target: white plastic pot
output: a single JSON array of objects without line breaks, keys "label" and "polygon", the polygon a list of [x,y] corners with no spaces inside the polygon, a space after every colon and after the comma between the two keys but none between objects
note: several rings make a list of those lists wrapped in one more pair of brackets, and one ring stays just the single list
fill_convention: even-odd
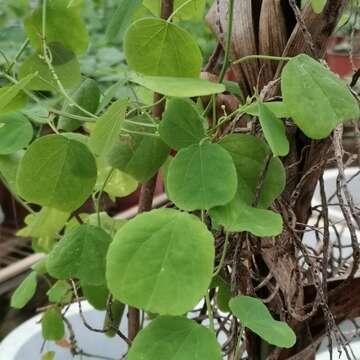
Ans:
[{"label": "white plastic pot", "polygon": [[[0,345],[0,360],[39,360],[40,356],[48,351],[52,351],[56,352],[55,360],[59,360],[82,359],[78,356],[72,358],[68,349],[64,349],[51,342],[47,342],[41,354],[40,352],[43,342],[41,331],[41,327],[39,323],[42,315],[40,314],[27,321],[18,327],[3,340]],[[115,359],[119,359],[127,352],[127,346],[119,337],[109,338],[102,334],[92,332],[85,327],[80,318],[77,304],[73,304],[68,311],[67,316],[73,327],[79,347],[88,353],[104,356]],[[102,328],[105,312],[94,310],[88,303],[83,302],[82,307],[85,318],[94,328]],[[325,340],[324,340],[316,357],[317,360],[329,360],[329,355]],[[352,352],[359,356],[360,352],[360,341],[353,341],[351,345]],[[350,330],[351,326],[350,322],[346,322],[340,327],[346,332]],[[126,334],[126,317],[124,317],[121,326],[121,330]],[[338,354],[336,349],[334,349],[334,358],[338,359]],[[344,354],[338,360],[346,360]],[[226,339],[219,339],[221,341]],[[167,359],[157,359],[161,360]]]},{"label": "white plastic pot", "polygon": [[[0,344],[0,360],[39,360],[41,357],[40,352],[43,342],[40,322],[42,315],[40,314],[25,322],[8,335]],[[78,308],[78,304],[72,304],[67,313],[67,317],[73,328],[79,348],[88,353],[95,355],[100,355],[115,359],[119,359],[127,352],[127,344],[118,337],[110,338],[103,334],[90,331],[83,324],[80,318]],[[94,310],[87,302],[83,302],[82,307],[83,313],[88,323],[95,328],[102,328],[105,314],[105,312]],[[60,360],[81,359],[80,355],[72,358],[68,350],[56,345],[54,342],[47,342],[41,355],[48,351],[52,351],[56,352],[55,360]],[[121,325],[121,330],[126,334],[126,320],[123,316],[124,320]]]}]

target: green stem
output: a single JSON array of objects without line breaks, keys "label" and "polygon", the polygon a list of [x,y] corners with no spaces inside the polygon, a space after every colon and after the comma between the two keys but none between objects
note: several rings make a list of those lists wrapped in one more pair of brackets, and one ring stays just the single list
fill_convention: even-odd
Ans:
[{"label": "green stem", "polygon": [[281,57],[277,56],[261,55],[248,55],[232,62],[233,65],[235,65],[249,60],[260,59],[278,61],[289,61],[293,58],[291,57]]},{"label": "green stem", "polygon": [[215,332],[215,327],[214,322],[213,311],[209,295],[208,291],[205,296],[205,300],[208,314],[209,320],[209,326],[211,331]]},{"label": "green stem", "polygon": [[158,126],[153,124],[138,122],[127,119],[126,118],[125,122],[130,124],[146,127],[153,128],[157,128]]},{"label": "green stem", "polygon": [[115,169],[113,168],[111,168],[105,179],[103,184],[96,198],[95,204],[95,208],[97,216],[98,227],[101,227],[100,207],[100,203],[101,197],[104,191],[106,186],[112,175]]},{"label": "green stem", "polygon": [[42,42],[43,58],[54,80],[58,87],[58,89],[64,98],[72,105],[77,108],[82,112],[92,118],[96,118],[96,116],[85,109],[75,102],[67,93],[56,72],[52,64],[51,55],[50,49],[48,47],[46,41],[46,16],[47,0],[43,0],[42,13]]},{"label": "green stem", "polygon": [[240,355],[240,351],[242,342],[242,338],[244,330],[244,329],[245,328],[241,327],[239,335],[237,342],[235,353],[234,359],[239,359]]},{"label": "green stem", "polygon": [[139,131],[131,130],[124,128],[123,127],[122,131],[129,134],[134,134],[138,135],[154,137],[158,138],[160,136],[154,133],[141,132]]},{"label": "green stem", "polygon": [[213,275],[213,277],[217,276],[220,272],[222,268],[224,265],[225,260],[228,247],[229,243],[229,232],[226,232],[225,237],[225,238],[222,255],[220,261],[220,262],[216,270]]},{"label": "green stem", "polygon": [[29,39],[26,39],[24,43],[22,45],[19,50],[16,54],[14,58],[9,65],[7,69],[7,71],[9,74],[11,70],[16,63],[17,61],[23,53],[29,44],[30,43]]},{"label": "green stem", "polygon": [[186,6],[193,1],[195,0],[188,0],[186,1],[174,10],[167,20],[167,22],[171,22],[175,15],[180,11]]},{"label": "green stem", "polygon": [[224,79],[225,75],[229,62],[229,58],[231,46],[232,36],[233,18],[234,0],[229,0],[229,4],[228,9],[229,13],[228,22],[227,36],[226,45],[223,64],[219,77],[219,82],[222,83]]}]

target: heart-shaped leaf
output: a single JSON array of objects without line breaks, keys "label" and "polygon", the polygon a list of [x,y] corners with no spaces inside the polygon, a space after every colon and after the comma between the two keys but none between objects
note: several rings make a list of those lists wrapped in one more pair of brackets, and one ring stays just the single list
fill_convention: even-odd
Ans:
[{"label": "heart-shaped leaf", "polygon": [[107,251],[111,241],[111,237],[106,232],[100,228],[95,226],[82,224],[65,233],[64,237],[59,241],[48,256],[47,268],[50,275],[57,279],[64,280],[72,278],[80,279],[83,284],[96,285],[102,285],[105,281],[105,264]]},{"label": "heart-shaped leaf", "polygon": [[21,161],[17,176],[17,187],[21,196],[28,201],[39,205],[46,206],[67,212],[71,212],[83,204],[86,199],[90,196],[96,181],[97,170],[94,157],[86,146],[80,142],[60,135],[49,135],[43,137],[36,141],[29,147]]},{"label": "heart-shaped leaf", "polygon": [[209,286],[212,276],[214,256],[214,240],[212,235],[207,229],[205,225],[192,215],[171,209],[159,209],[140,215],[129,221],[119,230],[109,249],[107,260],[107,283],[111,292],[119,301],[154,313],[180,315],[193,308],[201,298]]},{"label": "heart-shaped leaf", "polygon": [[[237,171],[238,178],[243,180],[252,193],[252,200],[245,199],[248,204],[253,202],[256,190],[266,159],[270,152],[268,147],[265,143],[253,136],[242,134],[233,134],[225,137],[220,143],[231,155]],[[260,194],[257,206],[261,208],[268,208],[272,203],[282,192],[285,186],[285,170],[281,162],[278,158],[271,158],[267,172]]]},{"label": "heart-shaped leaf", "polygon": [[126,34],[124,41],[124,46],[126,59],[130,67],[134,70],[145,75],[155,76],[184,77],[197,78],[200,74],[202,63],[202,58],[200,50],[194,38],[186,31],[174,24],[158,18],[146,18],[137,21],[130,26]]},{"label": "heart-shaped leaf", "polygon": [[179,317],[161,316],[156,319],[148,326],[138,334],[129,352],[129,360],[152,360],[156,359],[177,360],[196,360],[200,359],[213,360],[221,360],[221,350],[214,334],[207,328],[198,324],[194,321],[185,318]]},{"label": "heart-shaped leaf", "polygon": [[150,179],[158,170],[165,161],[169,153],[170,149],[159,137],[150,136],[154,134],[144,135],[149,131],[149,127],[142,126],[141,123],[152,124],[151,120],[146,115],[142,115],[131,119],[133,123],[125,124],[126,130],[140,132],[140,134],[124,132],[109,154],[108,157],[109,164],[113,167],[122,171],[130,175],[138,181],[140,182],[144,182]]},{"label": "heart-shaped leaf", "polygon": [[19,113],[7,113],[9,114],[0,115],[0,155],[5,155],[14,153],[17,151],[22,149],[28,145],[32,139],[33,135],[33,129],[31,124],[23,114]]},{"label": "heart-shaped leaf", "polygon": [[281,85],[284,103],[296,125],[309,137],[315,139],[321,139],[327,137],[336,126],[337,124],[351,119],[355,119],[359,117],[359,106],[357,101],[351,93],[344,82],[338,78],[321,64],[305,54],[301,54],[291,59],[284,67],[281,78]]},{"label": "heart-shaped leaf", "polygon": [[182,97],[187,98],[221,93],[225,91],[225,86],[221,84],[199,79],[191,78],[170,77],[160,76],[145,76],[138,74],[131,74],[130,80],[155,92],[172,97]]},{"label": "heart-shaped leaf", "polygon": [[[82,1],[74,1],[70,2],[66,0],[48,0],[46,10],[46,39],[48,43],[55,42],[61,43],[65,47],[77,54],[85,52],[88,46],[88,36],[85,24],[81,17],[82,7]],[[32,46],[36,49],[41,49],[42,45],[42,29],[43,21],[42,6],[33,11],[33,13],[24,19],[24,24],[25,30],[30,40]]]},{"label": "heart-shaped leaf", "polygon": [[[59,43],[49,43],[48,48],[52,58],[52,64],[57,77],[60,81],[63,87],[67,89],[76,87],[80,83],[81,77],[79,63],[74,53],[70,50],[65,48]],[[41,52],[37,51],[29,56],[20,66],[19,71],[19,75],[20,79],[26,79],[30,75],[36,73],[36,76],[26,85],[26,89],[34,90],[53,91],[57,91],[59,88],[57,83],[47,64],[45,62],[41,57]]]},{"label": "heart-shaped leaf", "polygon": [[237,188],[237,179],[236,170],[230,154],[224,148],[217,144],[204,144],[198,145],[193,145],[187,148],[181,150],[171,162],[168,170],[166,182],[167,186],[167,190],[170,198],[179,208],[190,211],[201,209],[209,209],[215,206],[223,205],[231,201],[235,195]]},{"label": "heart-shaped leaf", "polygon": [[194,144],[199,144],[201,140],[206,136],[202,120],[195,106],[190,100],[182,99],[173,99],[168,101],[165,113],[164,114],[159,126],[159,132],[161,137],[170,147],[178,150]]},{"label": "heart-shaped leaf", "polygon": [[240,296],[236,298],[233,298],[230,302],[230,307],[235,316],[239,319],[243,326],[248,328],[269,343],[278,347],[289,348],[295,345],[296,340],[296,336],[293,330],[284,322],[277,321],[273,319],[269,311],[261,300],[247,296]]}]

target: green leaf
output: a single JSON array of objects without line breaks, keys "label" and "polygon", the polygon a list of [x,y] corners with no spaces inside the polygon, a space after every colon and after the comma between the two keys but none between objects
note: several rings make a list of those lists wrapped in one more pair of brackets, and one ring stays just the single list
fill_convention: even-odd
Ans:
[{"label": "green leaf", "polygon": [[72,289],[68,282],[67,282],[63,280],[59,280],[48,290],[46,294],[47,294],[49,301],[53,303],[66,303],[71,301],[72,295]]},{"label": "green leaf", "polygon": [[[81,78],[79,62],[73,52],[65,48],[60,43],[49,43],[48,47],[52,57],[52,64],[58,78],[65,89],[76,87],[80,82]],[[39,51],[29,56],[20,66],[19,71],[19,75],[20,79],[25,79],[31,74],[36,73],[36,76],[26,85],[26,89],[32,90],[55,91],[59,89],[57,84],[52,74],[44,60],[41,57],[41,52]]]},{"label": "green leaf", "polygon": [[286,156],[289,152],[289,142],[286,135],[286,130],[283,121],[276,117],[272,111],[268,108],[266,104],[259,101],[259,120],[265,137],[271,149],[274,156]]},{"label": "green leaf", "polygon": [[235,195],[237,188],[237,178],[235,166],[229,153],[224,148],[217,144],[204,144],[198,145],[193,145],[180,151],[175,158],[170,164],[167,176],[167,190],[170,198],[178,208],[189,211],[201,209],[209,209],[215,206],[223,205],[231,201]]},{"label": "green leaf", "polygon": [[134,0],[130,1],[126,0],[119,0],[118,5],[114,13],[111,18],[106,30],[106,38],[107,42],[117,42],[118,40],[122,40],[125,32],[129,26],[132,20],[134,15],[139,8],[142,4],[142,0]]},{"label": "green leaf", "polygon": [[85,145],[78,141],[70,139],[60,135],[49,135],[41,138],[33,143],[26,152],[20,164],[17,176],[17,185],[20,195],[26,200],[40,205],[58,209],[66,212],[70,212],[80,207],[91,194],[96,181],[97,170],[94,157]]},{"label": "green leaf", "polygon": [[200,359],[213,360],[221,360],[221,350],[219,345],[213,332],[191,320],[185,318],[179,317],[161,316],[151,322],[151,324],[141,331],[135,340],[129,352],[128,356],[129,360],[152,360],[156,359],[177,360],[196,360]]},{"label": "green leaf", "polygon": [[47,310],[44,315],[41,321],[42,330],[42,334],[44,339],[50,341],[57,341],[64,337],[65,331],[64,323],[59,310],[54,308],[50,308],[52,309]]},{"label": "green leaf", "polygon": [[229,303],[229,302],[231,298],[231,290],[229,285],[224,283],[220,285],[217,292],[216,300],[220,311],[228,313],[230,312]]},{"label": "green leaf", "polygon": [[43,355],[41,359],[42,360],[54,360],[55,358],[56,353],[52,351],[50,352],[48,352]]},{"label": "green leaf", "polygon": [[5,96],[2,100],[2,98],[5,94],[9,94],[9,92],[13,86],[9,85],[5,86],[0,88],[0,113],[4,113],[13,112],[20,110],[26,106],[27,102],[27,96],[23,91],[19,91],[16,96],[11,96],[12,98],[11,100],[7,100],[7,105],[3,105],[4,102],[5,104]]},{"label": "green leaf", "polygon": [[21,92],[37,74],[31,73],[30,73],[26,76],[25,76],[19,81],[14,85],[5,87],[0,89],[1,90],[0,95],[0,112],[5,112],[8,107],[11,106],[11,102],[12,102],[18,97]]},{"label": "green leaf", "polygon": [[311,5],[313,9],[313,11],[317,14],[323,13],[322,12],[326,4],[327,0],[311,0]]},{"label": "green leaf", "polygon": [[98,226],[99,217],[102,229],[106,231],[111,237],[126,223],[126,220],[122,219],[118,219],[110,216],[105,212],[100,212],[98,217],[98,213],[88,214],[80,214],[81,219],[87,224],[95,226]]},{"label": "green leaf", "polygon": [[[144,182],[150,179],[158,170],[165,161],[168,155],[170,150],[166,144],[159,138],[140,134],[129,134],[124,132],[119,141],[115,145],[109,154],[108,157],[109,164],[113,167],[130,175],[138,181],[140,182]],[[142,126],[141,123],[152,124],[152,122],[145,114],[131,119],[134,122],[140,123],[139,125],[126,123],[125,128],[130,131],[135,131],[143,133],[149,133],[149,127]]]},{"label": "green leaf", "polygon": [[[285,102],[278,101],[275,101],[271,102],[266,102],[266,105],[271,112],[278,118],[286,118],[290,117],[289,111],[287,109],[284,103]],[[241,111],[254,116],[259,116],[259,104],[257,101],[247,105],[249,104],[242,105],[240,108]]]},{"label": "green leaf", "polygon": [[[100,157],[97,162],[98,166],[98,173],[97,182],[94,189],[98,191],[102,190],[108,194],[109,196],[114,198],[119,197],[124,197],[132,193],[137,189],[138,185],[137,181],[132,177],[121,171],[108,166],[105,160]],[[106,187],[103,186],[106,180]]]},{"label": "green leaf", "polygon": [[90,135],[89,141],[89,145],[92,150],[96,155],[100,156],[104,156],[108,154],[115,144],[119,137],[121,128],[125,118],[128,101],[121,99],[113,103],[101,117],[97,119],[95,127]]},{"label": "green leaf", "polygon": [[[98,109],[101,93],[96,81],[90,78],[84,80],[71,96],[75,103],[76,103],[81,107],[94,115]],[[73,131],[77,129],[81,126],[82,122],[74,119],[63,116],[59,117],[59,128],[68,131]],[[65,102],[63,109],[64,112],[69,113],[73,115],[80,116],[89,116],[78,108],[68,102]]]},{"label": "green leaf", "polygon": [[8,185],[15,193],[17,193],[16,180],[17,173],[20,162],[25,152],[25,151],[21,150],[17,152],[12,154],[6,155],[0,155],[0,171],[1,175]]},{"label": "green leaf", "polygon": [[28,215],[25,220],[27,226],[18,231],[17,234],[18,236],[29,237],[54,237],[64,226],[70,215],[70,212],[65,212],[55,209],[44,207],[37,213]]},{"label": "green leaf", "polygon": [[6,155],[14,153],[17,151],[22,149],[28,145],[32,139],[33,135],[33,129],[31,124],[23,114],[19,113],[9,113],[4,115],[0,115],[0,155]]},{"label": "green leaf", "polygon": [[[88,36],[85,24],[81,17],[82,7],[82,1],[76,1],[70,6],[68,6],[70,0],[48,0],[46,10],[46,37],[47,43],[56,42],[60,43],[66,48],[71,49],[75,54],[80,54],[86,51],[88,46]],[[24,24],[25,30],[30,40],[32,47],[36,49],[41,49],[42,45],[42,6],[33,11],[33,13],[24,19]]]},{"label": "green leaf", "polygon": [[207,229],[205,225],[192,215],[171,209],[160,209],[139,215],[125,224],[116,235],[114,240],[110,246],[107,258],[107,284],[114,297],[122,302],[154,313],[179,315],[193,308],[205,293],[211,281],[214,258],[214,240],[212,235]]},{"label": "green leaf", "polygon": [[104,329],[108,329],[106,332],[106,336],[110,337],[114,337],[116,334],[117,329],[119,328],[125,309],[125,305],[117,300],[113,300],[112,304],[111,305],[111,313],[107,310],[106,315],[104,321]]},{"label": "green leaf", "polygon": [[221,93],[225,91],[225,86],[221,84],[199,79],[191,78],[170,77],[160,76],[145,76],[138,74],[133,74],[129,77],[131,81],[143,86],[155,92],[172,97],[182,97],[187,98]]},{"label": "green leaf", "polygon": [[108,296],[109,298],[109,292],[106,286],[104,285],[96,286],[85,284],[81,284],[81,288],[83,292],[83,294],[86,300],[97,310],[106,310],[107,306]]},{"label": "green leaf", "polygon": [[[247,203],[252,203],[259,180],[266,158],[269,154],[269,148],[265,143],[253,136],[242,134],[232,134],[224,138],[220,143],[231,155],[237,171],[239,182],[242,179],[251,191],[252,195],[251,201],[246,198]],[[268,208],[272,203],[282,192],[285,186],[286,179],[285,176],[285,170],[281,162],[278,158],[272,158],[269,164],[267,173],[260,194],[258,205],[261,208]]]},{"label": "green leaf", "polygon": [[202,63],[202,57],[199,47],[191,34],[179,27],[162,19],[152,18],[146,18],[137,21],[130,26],[125,36],[124,43],[125,56],[130,68],[144,75],[158,76],[198,78],[200,74]]},{"label": "green leaf", "polygon": [[47,266],[46,268],[47,262],[47,257],[44,257],[31,266],[31,269],[35,271],[38,275],[42,275],[47,273]]},{"label": "green leaf", "polygon": [[178,150],[194,144],[199,144],[202,139],[206,136],[203,121],[194,104],[190,100],[184,99],[172,99],[167,102],[167,107],[159,126],[159,132],[161,137],[170,147]]},{"label": "green leaf", "polygon": [[[283,227],[282,217],[278,214],[272,211],[251,207],[251,199],[252,195],[251,191],[240,178],[238,191],[234,199],[229,203],[225,205],[212,208],[209,212],[210,216],[219,224],[223,225],[227,231],[236,232],[246,231],[260,237],[279,235],[282,231]],[[243,200],[246,195],[250,199],[247,201]]]},{"label": "green leaf", "polygon": [[240,296],[236,298],[233,298],[230,302],[230,307],[235,316],[239,319],[243,326],[248,328],[269,343],[278,347],[286,348],[290,348],[296,344],[296,336],[292,329],[284,322],[277,321],[273,319],[267,307],[263,304],[261,300],[247,296]]},{"label": "green leaf", "polygon": [[327,137],[336,126],[338,124],[347,120],[359,118],[359,108],[358,103],[347,87],[345,83],[324,67],[324,66],[307,55],[301,54],[291,59],[285,66],[282,73],[281,84],[283,100],[294,122],[309,138],[320,139]]},{"label": "green leaf", "polygon": [[17,309],[21,309],[31,300],[34,295],[36,291],[37,285],[37,273],[33,270],[22,282],[15,291],[12,295],[11,299],[11,303],[10,306]]},{"label": "green leaf", "polygon": [[65,233],[64,237],[57,243],[49,255],[47,265],[48,271],[50,275],[57,279],[64,280],[72,278],[80,279],[83,284],[96,285],[102,285],[105,281],[105,259],[108,248],[111,241],[111,237],[106,232],[100,228],[95,226],[83,224],[78,226],[71,230]]},{"label": "green leaf", "polygon": [[[201,20],[204,14],[205,10],[206,0],[193,0],[179,10],[175,16],[175,19],[180,20]],[[156,16],[160,16],[161,0],[144,0],[143,2],[146,7]],[[187,0],[174,0],[174,11],[180,6],[184,4]]]}]

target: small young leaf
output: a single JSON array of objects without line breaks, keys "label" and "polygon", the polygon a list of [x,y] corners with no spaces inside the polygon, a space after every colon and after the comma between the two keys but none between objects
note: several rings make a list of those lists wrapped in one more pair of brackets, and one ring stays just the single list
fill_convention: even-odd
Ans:
[{"label": "small young leaf", "polygon": [[171,209],[159,209],[140,215],[129,221],[119,230],[110,246],[107,258],[107,284],[114,297],[122,302],[154,313],[178,315],[182,314],[196,305],[209,286],[212,276],[214,257],[214,240],[212,235],[207,229],[205,225],[192,215]]},{"label": "small young leaf", "polygon": [[338,124],[347,120],[355,119],[359,117],[359,106],[357,101],[351,93],[344,82],[338,78],[321,64],[305,54],[301,54],[291,59],[284,67],[281,78],[281,85],[284,102],[294,122],[304,133],[308,137],[314,139],[321,139],[327,137],[336,126]]},{"label": "small young leaf", "polygon": [[8,86],[0,89],[0,112],[5,112],[8,106],[10,106],[12,101],[14,101],[19,95],[22,91],[37,74],[31,73],[28,74],[28,75],[24,77],[18,82],[14,85]]},{"label": "small young leaf", "polygon": [[326,4],[327,0],[311,0],[311,5],[315,13],[318,14],[322,13],[323,10]]},{"label": "small young leaf", "polygon": [[45,257],[37,262],[31,266],[31,269],[35,271],[38,275],[42,275],[47,273],[47,258]]},{"label": "small young leaf", "polygon": [[196,360],[200,359],[213,360],[221,360],[221,350],[214,333],[205,327],[198,324],[194,321],[181,317],[161,316],[151,322],[151,324],[141,331],[135,340],[129,352],[128,360],[152,360],[156,359],[177,360]]},{"label": "small young leaf", "polygon": [[[251,199],[248,199],[248,192],[243,193],[247,196],[245,199],[247,204],[252,204],[261,173],[266,159],[269,154],[269,148],[265,143],[253,136],[241,134],[234,134],[224,137],[220,143],[231,155],[237,171],[239,181],[243,180],[251,192]],[[267,173],[259,197],[258,208],[268,208],[272,203],[282,192],[285,186],[285,170],[281,161],[277,158],[272,158],[269,164]]]},{"label": "small young leaf", "polygon": [[284,322],[277,321],[273,319],[269,311],[261,300],[247,296],[239,296],[239,297],[231,299],[230,303],[230,307],[235,316],[239,319],[243,326],[248,328],[269,343],[278,347],[290,348],[296,344],[296,336],[293,330]]},{"label": "small young leaf", "polygon": [[42,330],[42,334],[44,339],[50,341],[57,341],[61,339],[65,334],[65,330],[64,323],[59,310],[54,308],[50,308],[52,309],[47,310],[44,315],[41,321]]},{"label": "small young leaf", "polygon": [[130,67],[134,70],[145,75],[156,76],[183,77],[198,78],[200,74],[202,62],[202,57],[199,47],[191,34],[174,24],[158,18],[146,18],[137,21],[130,26],[126,34],[124,41],[124,46],[126,59]]},{"label": "small young leaf", "polygon": [[[85,52],[88,46],[88,36],[85,23],[81,18],[82,1],[76,1],[74,5],[68,6],[69,1],[63,0],[47,0],[46,15],[46,39],[48,43],[55,42],[61,43],[65,47],[77,54]],[[25,30],[30,40],[32,46],[36,49],[41,49],[42,45],[42,6],[36,9],[28,16],[24,20],[24,24]]]},{"label": "small young leaf", "polygon": [[56,353],[52,351],[50,352],[48,352],[43,355],[41,359],[42,360],[54,360],[55,358]]},{"label": "small young leaf", "polygon": [[[65,89],[77,87],[80,82],[81,78],[79,63],[74,53],[70,50],[65,48],[59,43],[49,43],[48,48],[52,57],[52,62],[55,72],[61,83]],[[33,90],[54,91],[58,91],[59,88],[48,66],[41,57],[41,52],[37,51],[29,56],[20,66],[19,71],[19,78],[24,80],[28,78],[30,74],[37,73],[26,86],[26,89]]]},{"label": "small young leaf", "polygon": [[104,321],[104,329],[108,329],[105,334],[109,337],[114,337],[116,334],[116,332],[120,325],[124,312],[125,308],[124,304],[116,300],[113,300],[111,307],[111,313],[107,310],[106,315]]},{"label": "small young leaf", "polygon": [[[140,132],[140,134],[130,133],[123,132],[119,142],[115,145],[109,154],[108,157],[109,164],[113,167],[130,175],[138,181],[140,182],[144,182],[150,179],[158,170],[165,161],[170,151],[169,147],[159,138],[150,135],[146,135],[146,133],[154,133],[149,128],[141,125],[143,123],[148,124],[152,124],[152,122],[147,116],[143,115],[131,119],[133,123],[125,125],[126,130]],[[138,125],[134,124],[134,122],[140,124]]]},{"label": "small young leaf", "polygon": [[72,278],[80,279],[83,284],[96,285],[102,285],[105,281],[105,260],[108,248],[112,239],[105,231],[98,227],[83,224],[78,226],[71,230],[65,233],[64,237],[59,241],[48,256],[47,267],[50,275],[57,279],[64,280]]},{"label": "small young leaf", "polygon": [[90,196],[96,181],[97,171],[94,157],[86,146],[80,142],[60,135],[49,135],[43,137],[36,141],[29,147],[21,161],[17,176],[17,185],[20,195],[29,202],[57,209],[66,212],[70,212],[76,209],[83,204],[86,199]]},{"label": "small young leaf", "polygon": [[124,120],[128,102],[125,100],[120,99],[113,103],[105,113],[99,118],[97,120],[95,127],[90,135],[89,144],[90,147],[95,154],[99,156],[104,156],[108,154],[115,144],[119,137],[121,128]]},{"label": "small young leaf", "polygon": [[190,100],[182,99],[173,99],[168,101],[165,113],[164,114],[159,126],[159,132],[161,137],[170,147],[178,150],[185,147],[195,144],[199,144],[202,139],[206,136],[202,119],[195,106]]},{"label": "small young leaf", "polygon": [[[12,100],[8,102],[8,103],[5,107],[1,106],[0,107],[0,114],[3,113],[14,112],[18,111],[22,109],[27,105],[28,99],[26,94],[22,91],[20,91]],[[8,86],[1,87],[0,90],[0,98],[11,89],[11,85],[6,85]],[[0,103],[1,105],[1,99]]]},{"label": "small young leaf", "polygon": [[224,92],[226,90],[224,85],[204,80],[192,78],[171,77],[159,76],[145,76],[135,73],[130,76],[130,80],[155,92],[172,97],[182,97],[186,98],[216,94]]},{"label": "small young leaf", "polygon": [[237,178],[235,166],[230,154],[224,148],[217,144],[204,144],[198,145],[193,145],[180,151],[172,161],[169,167],[166,181],[168,194],[170,198],[179,208],[189,211],[201,209],[209,209],[215,206],[223,205],[231,201],[235,195],[237,188]]},{"label": "small young leaf", "polygon": [[[96,81],[90,78],[84,80],[71,96],[75,103],[84,109],[93,114],[95,114],[98,108],[100,99],[101,93]],[[59,119],[59,128],[68,131],[73,131],[79,128],[83,124],[79,121],[62,115]],[[68,102],[65,102],[63,109],[64,112],[74,115],[87,117],[88,115],[82,111],[78,108]]]},{"label": "small young leaf", "polygon": [[282,120],[278,119],[267,106],[266,104],[260,101],[258,102],[259,110],[259,120],[265,137],[271,149],[274,156],[286,156],[289,151],[289,142],[286,135],[286,131],[285,126]]},{"label": "small young leaf", "polygon": [[[111,198],[120,197],[124,197],[132,193],[137,189],[138,185],[137,181],[129,175],[119,170],[107,165],[107,162],[102,158],[97,158],[98,175],[97,182],[94,189],[98,191],[102,190],[108,194]],[[106,183],[105,188],[104,185],[105,181]]]},{"label": "small young leaf", "polygon": [[50,302],[55,303],[65,303],[72,300],[71,299],[72,293],[72,289],[68,282],[62,280],[58,280],[47,292],[47,295]]},{"label": "small young leaf", "polygon": [[4,115],[0,115],[0,155],[5,155],[14,153],[17,151],[22,149],[28,145],[32,139],[33,135],[33,129],[31,124],[23,114],[19,113],[9,113]]},{"label": "small young leaf", "polygon": [[85,284],[81,284],[81,288],[83,292],[83,294],[86,300],[97,310],[106,310],[107,306],[108,296],[109,298],[109,292],[106,286],[104,285],[97,286]]},{"label": "small young leaf", "polygon": [[55,209],[44,207],[39,212],[35,214],[31,214],[27,216],[25,221],[27,226],[18,231],[17,234],[18,236],[27,237],[54,237],[64,226],[66,222],[70,216],[70,212],[65,212]]},{"label": "small young leaf", "polygon": [[116,42],[123,39],[124,34],[131,22],[135,13],[139,8],[142,4],[142,0],[119,0],[118,5],[110,21],[106,30],[106,38],[108,42]]},{"label": "small young leaf", "polygon": [[33,270],[22,282],[15,291],[12,295],[11,300],[11,307],[18,309],[22,309],[32,298],[34,295],[36,291],[37,285],[37,273]]}]

